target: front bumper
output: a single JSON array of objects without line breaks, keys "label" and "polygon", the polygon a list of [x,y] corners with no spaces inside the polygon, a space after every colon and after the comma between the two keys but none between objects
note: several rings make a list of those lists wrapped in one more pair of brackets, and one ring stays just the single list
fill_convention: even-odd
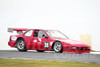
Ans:
[{"label": "front bumper", "polygon": [[90,53],[90,48],[88,47],[73,47],[75,48],[71,47],[63,47],[63,52],[74,53]]}]

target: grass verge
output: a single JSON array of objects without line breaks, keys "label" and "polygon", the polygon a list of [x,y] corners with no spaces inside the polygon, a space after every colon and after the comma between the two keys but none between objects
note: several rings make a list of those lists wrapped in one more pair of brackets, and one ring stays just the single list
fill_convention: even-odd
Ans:
[{"label": "grass verge", "polygon": [[100,64],[88,63],[74,62],[65,62],[57,61],[53,61],[39,60],[29,60],[15,59],[0,59],[0,67],[100,67]]}]

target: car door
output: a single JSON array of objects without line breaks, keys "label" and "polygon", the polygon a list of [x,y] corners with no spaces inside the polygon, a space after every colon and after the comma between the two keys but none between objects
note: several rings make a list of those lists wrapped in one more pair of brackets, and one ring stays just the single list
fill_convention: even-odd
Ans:
[{"label": "car door", "polygon": [[48,38],[45,32],[41,30],[40,30],[38,34],[38,38],[41,43],[38,43],[38,48],[39,46],[40,50],[48,50],[49,46]]},{"label": "car door", "polygon": [[34,33],[34,44],[38,51],[39,50],[48,50],[49,48],[49,44],[47,36],[45,32],[41,30],[35,30]]}]

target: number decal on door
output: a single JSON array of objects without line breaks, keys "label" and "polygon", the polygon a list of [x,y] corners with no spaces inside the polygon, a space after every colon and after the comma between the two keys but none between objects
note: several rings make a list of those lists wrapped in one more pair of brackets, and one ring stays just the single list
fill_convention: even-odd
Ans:
[{"label": "number decal on door", "polygon": [[44,48],[49,48],[49,42],[44,42]]}]

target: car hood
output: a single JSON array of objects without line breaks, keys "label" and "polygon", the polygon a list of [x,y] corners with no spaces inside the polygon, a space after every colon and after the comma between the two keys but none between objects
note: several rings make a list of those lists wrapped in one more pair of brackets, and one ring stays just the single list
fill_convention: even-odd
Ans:
[{"label": "car hood", "polygon": [[67,44],[73,45],[74,46],[78,46],[83,47],[81,46],[86,47],[90,47],[85,43],[83,42],[70,39],[60,39],[58,40]]}]

